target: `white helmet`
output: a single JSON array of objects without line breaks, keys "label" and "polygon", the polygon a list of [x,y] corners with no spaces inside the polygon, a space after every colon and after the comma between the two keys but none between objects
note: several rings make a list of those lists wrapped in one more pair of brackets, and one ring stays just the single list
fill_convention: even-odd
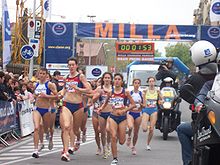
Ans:
[{"label": "white helmet", "polygon": [[207,63],[212,62],[216,60],[217,52],[215,46],[211,43],[207,41],[203,40],[202,40],[195,42],[191,48],[190,47],[191,56],[193,63],[197,66],[202,65]]},{"label": "white helmet", "polygon": [[170,77],[166,77],[163,81],[167,83],[173,83],[173,79]]}]

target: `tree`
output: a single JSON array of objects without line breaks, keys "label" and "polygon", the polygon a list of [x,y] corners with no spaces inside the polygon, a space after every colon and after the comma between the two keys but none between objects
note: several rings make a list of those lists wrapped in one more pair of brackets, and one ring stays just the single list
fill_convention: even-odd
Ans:
[{"label": "tree", "polygon": [[158,51],[160,50],[156,49],[155,51],[155,55],[153,56],[157,57],[161,57],[162,53]]},{"label": "tree", "polygon": [[168,44],[165,48],[166,56],[169,57],[177,57],[186,65],[190,68],[190,70],[194,68],[194,65],[192,61],[190,56],[190,52],[189,50],[191,46],[191,44],[187,43],[179,43],[181,42],[178,43],[174,45],[172,45]]}]

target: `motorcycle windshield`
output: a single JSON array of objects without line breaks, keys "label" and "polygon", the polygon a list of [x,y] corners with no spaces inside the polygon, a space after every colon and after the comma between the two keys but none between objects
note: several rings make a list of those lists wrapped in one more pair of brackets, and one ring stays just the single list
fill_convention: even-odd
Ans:
[{"label": "motorcycle windshield", "polygon": [[211,91],[212,95],[211,95],[215,101],[216,101],[220,103],[220,74],[217,74],[214,80],[214,81]]}]

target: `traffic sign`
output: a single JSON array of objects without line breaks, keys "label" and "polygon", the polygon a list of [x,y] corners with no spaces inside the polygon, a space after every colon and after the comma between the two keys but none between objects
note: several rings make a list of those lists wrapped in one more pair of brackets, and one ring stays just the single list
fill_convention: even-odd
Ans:
[{"label": "traffic sign", "polygon": [[21,49],[20,51],[21,55],[22,58],[26,60],[30,60],[33,56],[34,55],[34,51],[32,47],[28,45],[24,45]]},{"label": "traffic sign", "polygon": [[40,39],[41,31],[41,20],[35,20],[31,18],[29,18],[28,21],[28,29],[27,34],[28,38],[31,38]]},{"label": "traffic sign", "polygon": [[34,57],[38,57],[39,45],[39,39],[30,38],[29,41],[29,45],[33,48],[34,52]]}]

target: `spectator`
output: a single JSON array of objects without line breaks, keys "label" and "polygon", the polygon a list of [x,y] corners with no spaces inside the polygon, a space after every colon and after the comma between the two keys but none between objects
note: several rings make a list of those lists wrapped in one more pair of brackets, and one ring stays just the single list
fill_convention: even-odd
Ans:
[{"label": "spectator", "polygon": [[7,101],[8,99],[8,95],[6,91],[5,90],[4,80],[5,78],[4,79],[5,73],[2,71],[0,71],[0,100],[2,100]]},{"label": "spectator", "polygon": [[38,80],[38,70],[35,69],[33,72],[33,75],[31,79],[32,82],[37,82]]},{"label": "spectator", "polygon": [[4,83],[5,87],[5,92],[8,94],[9,98],[14,99],[12,100],[16,100],[16,98],[13,87],[11,84],[12,83],[12,79],[10,75],[6,74],[5,75]]},{"label": "spectator", "polygon": [[58,93],[61,89],[62,90],[63,87],[59,85],[59,80],[61,75],[60,71],[56,70],[53,74],[53,77],[51,81],[53,83],[56,85]]}]

